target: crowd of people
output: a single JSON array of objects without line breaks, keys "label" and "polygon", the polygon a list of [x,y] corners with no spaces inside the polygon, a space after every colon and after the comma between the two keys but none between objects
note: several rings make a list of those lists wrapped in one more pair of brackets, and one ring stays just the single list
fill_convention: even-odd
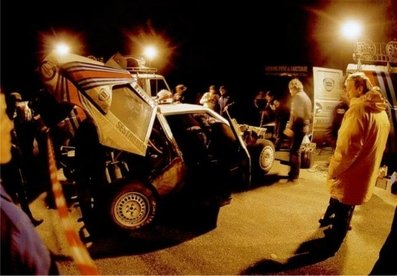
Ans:
[{"label": "crowd of people", "polygon": [[[378,174],[390,130],[390,122],[386,113],[387,103],[379,87],[373,86],[368,78],[362,73],[355,73],[348,76],[344,84],[346,89],[341,95],[340,102],[334,107],[332,122],[327,134],[329,144],[333,150],[333,155],[330,162],[327,179],[327,184],[330,195],[329,203],[322,218],[319,219],[320,227],[327,227],[324,231],[325,235],[322,248],[323,253],[332,255],[338,250],[348,231],[355,206],[364,204],[371,198]],[[291,96],[287,104],[283,98],[269,90],[259,90],[253,100],[253,107],[257,115],[253,122],[256,126],[267,127],[274,123],[274,132],[273,137],[276,151],[280,149],[282,143],[285,139],[289,140],[289,162],[290,168],[287,179],[292,182],[298,182],[301,166],[301,147],[304,137],[310,133],[313,121],[313,103],[304,89],[303,83],[297,78],[292,78],[288,84],[288,89]],[[208,91],[202,93],[198,103],[224,115],[226,107],[235,101],[224,85],[220,86],[218,92],[215,85],[210,85]],[[395,233],[390,232],[372,272],[391,271],[386,267],[392,263],[393,247],[390,243],[395,241]],[[182,99],[178,91],[173,96]],[[395,218],[392,226],[395,232]]]}]

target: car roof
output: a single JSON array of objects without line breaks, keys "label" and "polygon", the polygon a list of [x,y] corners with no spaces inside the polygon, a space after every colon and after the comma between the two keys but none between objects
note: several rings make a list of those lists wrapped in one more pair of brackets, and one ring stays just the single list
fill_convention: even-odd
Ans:
[{"label": "car roof", "polygon": [[207,112],[209,109],[203,106],[199,105],[192,104],[178,103],[170,103],[166,104],[159,104],[158,106],[160,110],[160,112],[166,115],[168,115],[176,113],[182,113],[201,112]]},{"label": "car roof", "polygon": [[201,105],[194,104],[178,103],[170,103],[168,104],[159,104],[158,107],[161,113],[165,115],[169,115],[185,113],[193,113],[198,112],[215,114],[215,116],[221,116],[209,108],[208,108]]},{"label": "car roof", "polygon": [[188,113],[210,113],[212,116],[217,118],[225,122],[227,122],[227,120],[219,114],[216,112],[208,108],[201,105],[194,104],[180,103],[171,103],[167,104],[159,104],[158,107],[159,112],[166,116],[169,115],[174,115]]}]

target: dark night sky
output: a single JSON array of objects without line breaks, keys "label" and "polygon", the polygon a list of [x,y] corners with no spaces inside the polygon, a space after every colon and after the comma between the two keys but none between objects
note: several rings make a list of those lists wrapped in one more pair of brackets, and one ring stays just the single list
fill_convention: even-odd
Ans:
[{"label": "dark night sky", "polygon": [[172,1],[147,0],[75,1],[31,1],[3,0],[1,4],[1,85],[5,91],[17,90],[26,93],[34,92],[36,85],[34,81],[34,70],[48,47],[43,37],[52,37],[59,40],[66,36],[80,42],[82,46],[73,48],[73,53],[100,56],[107,60],[113,53],[132,54],[141,53],[140,45],[149,41],[162,39],[160,46],[162,59],[153,60],[151,65],[158,67],[160,72],[166,76],[171,86],[181,82],[193,89],[203,91],[211,84],[226,84],[238,95],[255,93],[257,89],[271,85],[263,74],[266,65],[302,65],[343,68],[351,59],[351,49],[344,49],[336,34],[338,21],[349,15],[361,15],[373,24],[368,33],[386,35],[390,34],[388,27],[392,23],[384,21],[392,4],[396,7],[396,0],[348,0],[326,1],[292,0],[262,1],[258,0],[234,1],[198,0]]}]

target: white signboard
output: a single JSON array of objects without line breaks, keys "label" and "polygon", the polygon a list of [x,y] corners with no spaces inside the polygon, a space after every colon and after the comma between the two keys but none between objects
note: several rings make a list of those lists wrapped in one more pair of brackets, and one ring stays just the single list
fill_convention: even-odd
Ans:
[{"label": "white signboard", "polygon": [[313,91],[314,105],[313,132],[313,136],[312,141],[320,145],[327,143],[327,132],[330,126],[331,126],[334,107],[340,102],[340,97],[343,87],[343,74],[342,70],[333,69],[317,67],[313,67],[313,77],[314,87]]}]

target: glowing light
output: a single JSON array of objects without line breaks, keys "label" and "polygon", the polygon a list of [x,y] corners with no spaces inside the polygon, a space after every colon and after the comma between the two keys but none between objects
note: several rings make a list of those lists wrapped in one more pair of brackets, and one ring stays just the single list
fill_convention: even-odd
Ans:
[{"label": "glowing light", "polygon": [[70,48],[67,44],[63,43],[59,43],[55,46],[55,50],[58,54],[63,55],[69,53],[70,49]]},{"label": "glowing light", "polygon": [[353,40],[357,40],[361,35],[362,31],[362,27],[360,23],[356,21],[351,20],[346,22],[342,25],[341,33],[342,32],[343,37]]},{"label": "glowing light", "polygon": [[157,49],[153,46],[149,46],[145,47],[144,51],[144,55],[148,60],[152,60],[156,57],[157,53]]}]

